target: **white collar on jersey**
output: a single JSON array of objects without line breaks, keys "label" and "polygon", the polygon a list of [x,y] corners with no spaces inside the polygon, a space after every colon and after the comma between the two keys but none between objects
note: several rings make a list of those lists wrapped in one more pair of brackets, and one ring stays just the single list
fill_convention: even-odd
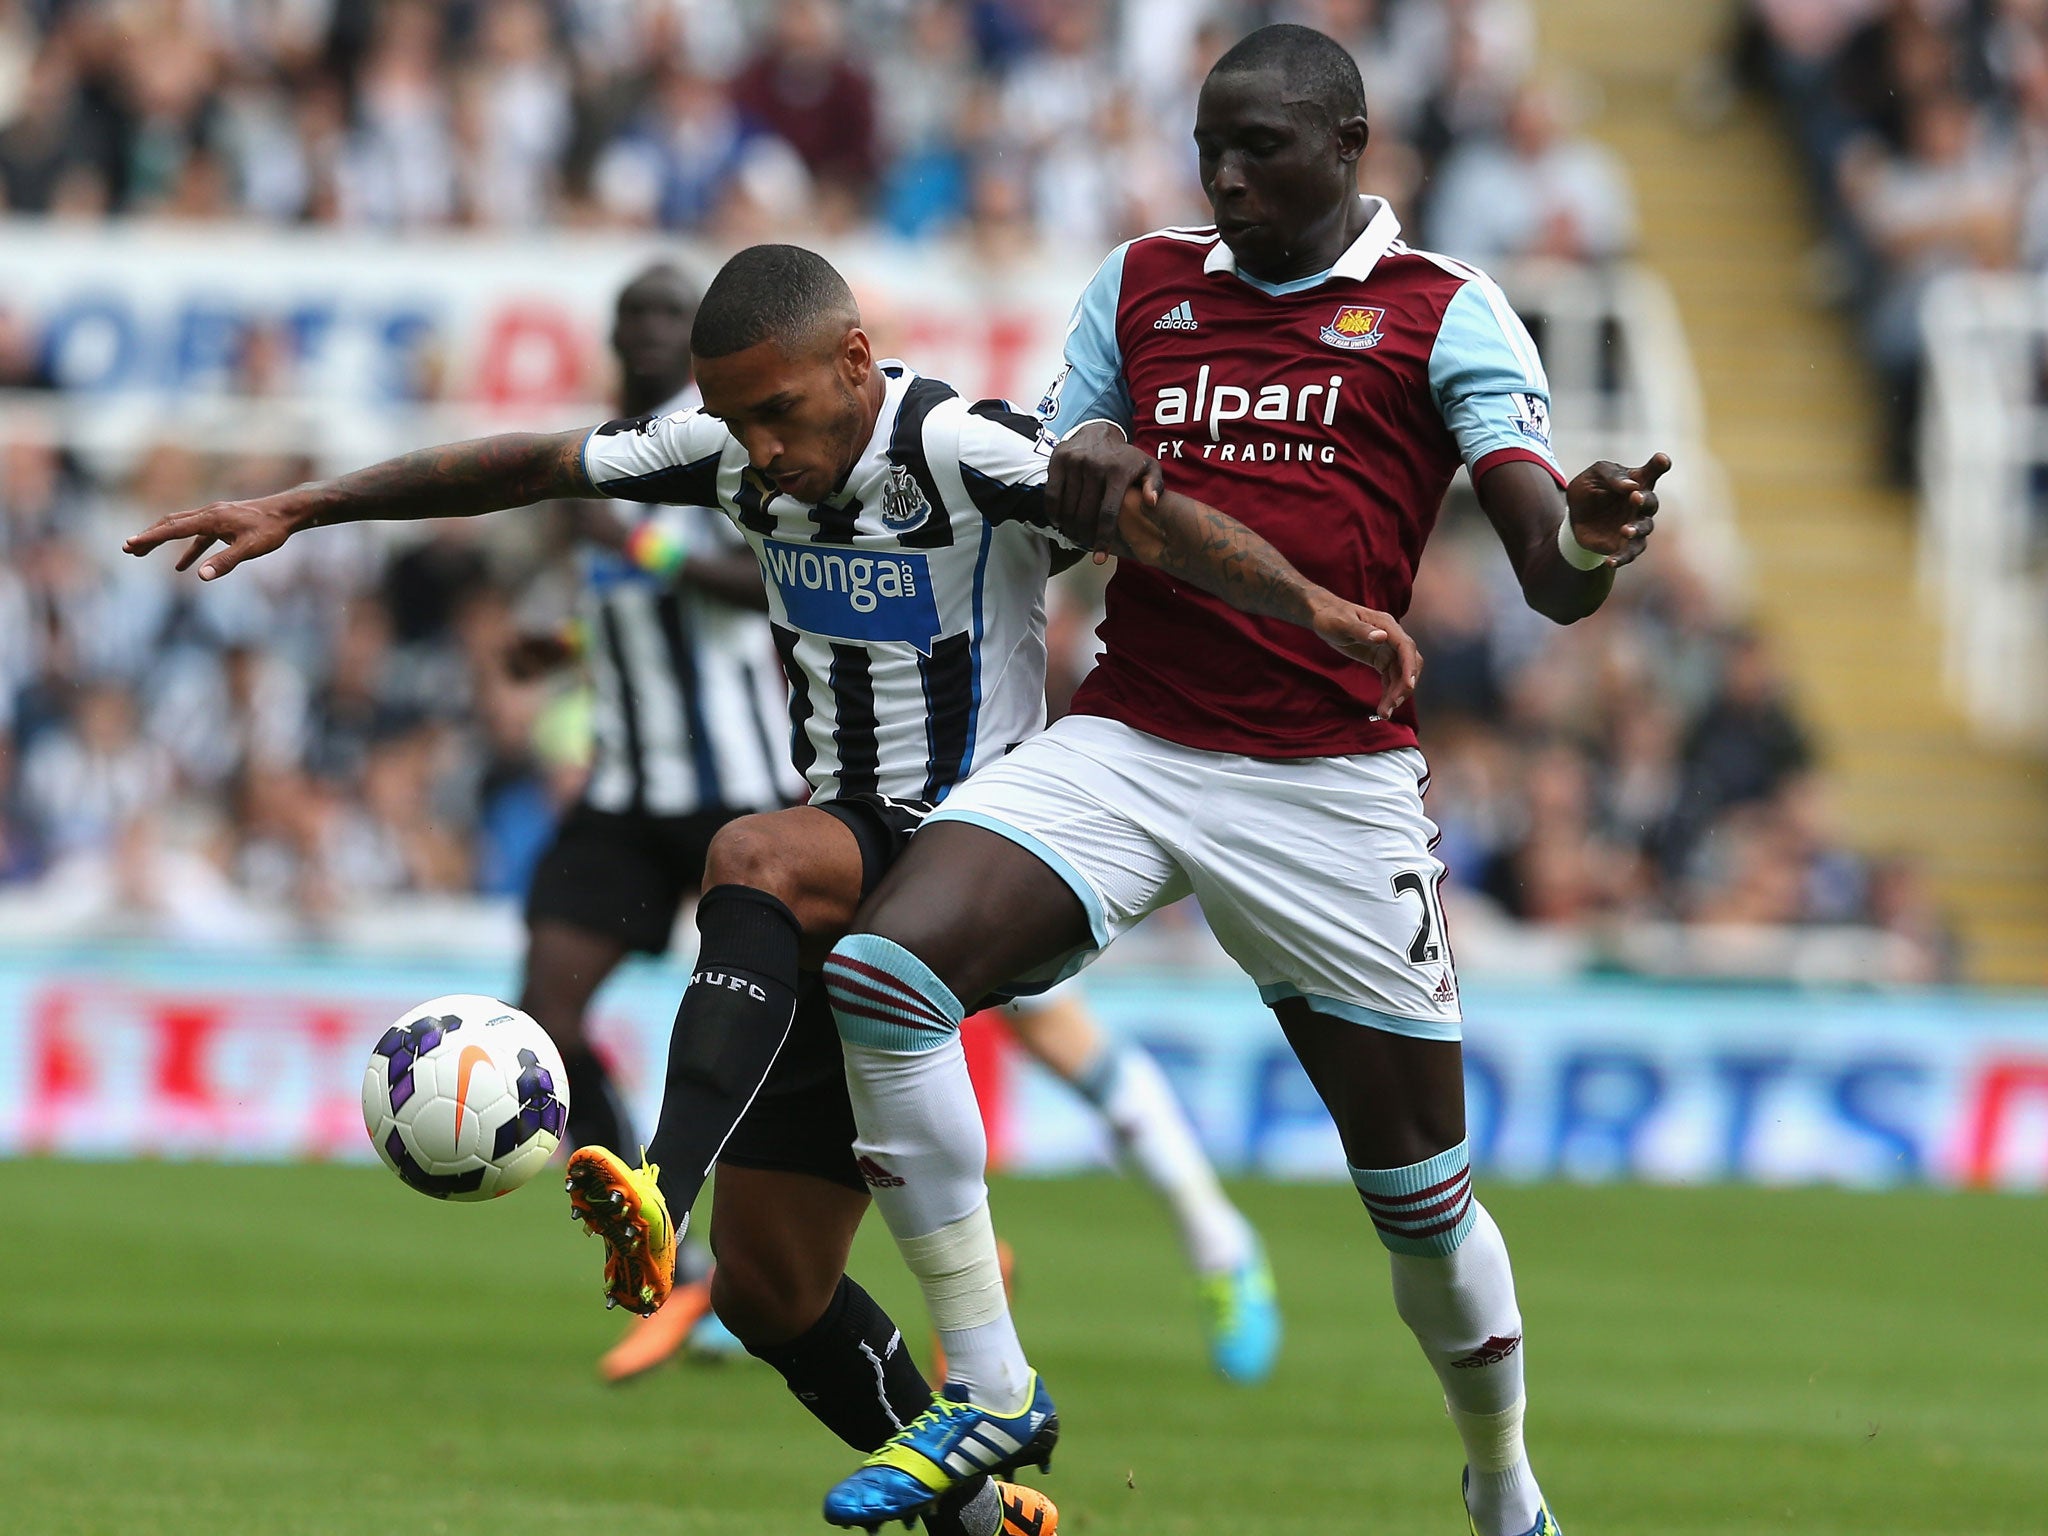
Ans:
[{"label": "white collar on jersey", "polygon": [[1287,293],[1314,287],[1332,278],[1363,280],[1398,237],[1402,227],[1389,202],[1376,196],[1362,193],[1359,200],[1371,210],[1366,228],[1327,272],[1285,284],[1269,284],[1238,272],[1236,257],[1220,237],[1205,258],[1204,273],[1228,273],[1268,293]]}]

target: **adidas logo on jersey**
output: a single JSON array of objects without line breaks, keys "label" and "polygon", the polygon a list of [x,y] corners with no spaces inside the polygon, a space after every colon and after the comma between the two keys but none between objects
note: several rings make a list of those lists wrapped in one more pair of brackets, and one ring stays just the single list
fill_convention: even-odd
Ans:
[{"label": "adidas logo on jersey", "polygon": [[1183,301],[1155,321],[1155,330],[1166,331],[1193,331],[1199,328],[1189,301]]}]

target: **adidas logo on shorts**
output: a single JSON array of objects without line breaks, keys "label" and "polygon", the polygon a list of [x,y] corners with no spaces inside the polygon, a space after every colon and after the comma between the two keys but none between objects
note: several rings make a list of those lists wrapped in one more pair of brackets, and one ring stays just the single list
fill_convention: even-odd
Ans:
[{"label": "adidas logo on shorts", "polygon": [[1199,328],[1189,301],[1183,301],[1155,321],[1155,330],[1164,331],[1193,331]]}]

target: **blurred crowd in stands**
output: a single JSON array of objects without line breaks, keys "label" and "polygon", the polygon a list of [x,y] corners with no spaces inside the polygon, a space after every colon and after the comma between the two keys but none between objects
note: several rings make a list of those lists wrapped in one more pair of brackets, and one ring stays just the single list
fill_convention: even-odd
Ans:
[{"label": "blurred crowd in stands", "polygon": [[[906,238],[1061,243],[1094,252],[1143,229],[1204,216],[1187,134],[1202,73],[1248,23],[1297,18],[1339,36],[1360,59],[1375,129],[1361,183],[1393,200],[1424,241],[1472,260],[1604,261],[1629,250],[1631,192],[1613,157],[1574,129],[1574,98],[1536,73],[1531,0],[1323,0],[1241,7],[1164,0],[294,0],[0,0],[0,192],[9,210],[66,218],[242,219],[383,227],[660,226],[719,243],[880,227]],[[556,814],[576,793],[585,725],[571,678],[522,675],[519,638],[558,625],[572,609],[574,520],[551,513],[414,530],[327,529],[211,588],[118,553],[120,538],[162,512],[303,479],[309,466],[272,451],[212,455],[166,439],[112,471],[0,417],[0,886],[31,881],[50,926],[204,939],[318,936],[339,914],[398,895],[518,894]],[[1445,855],[1463,908],[1584,934],[1626,923],[1867,926],[1897,937],[1900,980],[1947,975],[1953,948],[1911,867],[1850,854],[1830,824],[1823,779],[1762,642],[1738,628],[1671,545],[1631,574],[1600,621],[1556,631],[1525,611],[1497,546],[1469,511],[1452,516],[1424,564],[1413,623],[1430,662],[1422,699]],[[1055,705],[1093,656],[1091,570],[1054,605]],[[0,363],[30,377],[35,338],[0,333]],[[240,388],[260,396],[267,372],[249,368]]]},{"label": "blurred crowd in stands", "polygon": [[1777,91],[1827,221],[1833,270],[1817,274],[1864,319],[1866,346],[1883,375],[1896,412],[1892,442],[1899,471],[1909,470],[1923,346],[1918,309],[1930,282],[1947,272],[2020,268],[2048,271],[2048,0],[1755,0],[1744,52],[1750,71]]},{"label": "blurred crowd in stands", "polygon": [[765,231],[840,231],[872,221],[911,238],[968,230],[1019,240],[1048,235],[1093,248],[1200,212],[1188,131],[1200,78],[1235,36],[1267,19],[1303,20],[1345,40],[1362,63],[1375,131],[1364,178],[1412,214],[1431,183],[1440,241],[1482,259],[1518,251],[1597,260],[1629,243],[1629,192],[1609,156],[1570,131],[1568,104],[1536,76],[1531,0],[552,0],[0,0],[0,206],[79,220],[113,215],[392,227],[659,226],[737,242]]}]

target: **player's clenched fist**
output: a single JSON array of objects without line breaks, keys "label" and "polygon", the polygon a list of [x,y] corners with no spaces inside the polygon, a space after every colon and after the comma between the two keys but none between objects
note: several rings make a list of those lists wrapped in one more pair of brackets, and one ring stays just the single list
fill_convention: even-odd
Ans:
[{"label": "player's clenched fist", "polygon": [[1318,604],[1310,627],[1327,643],[1345,656],[1374,668],[1382,678],[1382,693],[1375,712],[1383,719],[1390,716],[1413,696],[1422,668],[1421,653],[1409,635],[1392,616],[1327,594]]},{"label": "player's clenched fist", "polygon": [[300,524],[286,494],[247,501],[216,502],[197,509],[166,516],[124,541],[123,549],[131,555],[144,555],[164,544],[189,537],[191,542],[177,559],[176,570],[186,570],[217,542],[225,547],[199,568],[201,580],[213,580],[244,560],[266,554],[278,548]]},{"label": "player's clenched fist", "polygon": [[1046,489],[1048,511],[1055,526],[1068,530],[1075,542],[1093,550],[1099,564],[1113,551],[1121,512],[1132,493],[1138,495],[1147,507],[1156,503],[1164,488],[1163,472],[1156,461],[1129,443],[1117,428],[1100,422],[1085,424],[1055,447],[1048,466]]}]

